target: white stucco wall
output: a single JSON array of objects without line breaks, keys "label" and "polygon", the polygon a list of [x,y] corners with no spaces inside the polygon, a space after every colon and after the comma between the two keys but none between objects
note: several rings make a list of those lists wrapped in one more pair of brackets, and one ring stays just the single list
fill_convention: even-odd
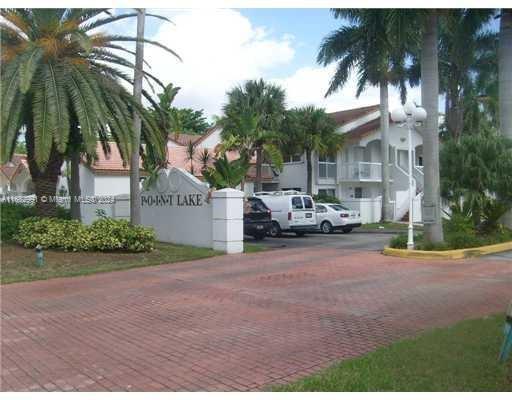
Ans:
[{"label": "white stucco wall", "polygon": [[126,194],[130,192],[130,180],[129,176],[106,176],[98,175],[94,177],[94,194],[99,196],[106,195],[115,195]]},{"label": "white stucco wall", "polygon": [[216,128],[208,137],[198,144],[198,148],[211,148],[211,149],[215,148],[215,146],[221,142],[221,136],[220,136],[222,129],[220,128]]},{"label": "white stucco wall", "polygon": [[94,176],[90,169],[82,164],[81,164],[79,168],[80,184],[81,192],[82,196],[92,196],[95,194],[94,189],[95,191],[94,184]]}]

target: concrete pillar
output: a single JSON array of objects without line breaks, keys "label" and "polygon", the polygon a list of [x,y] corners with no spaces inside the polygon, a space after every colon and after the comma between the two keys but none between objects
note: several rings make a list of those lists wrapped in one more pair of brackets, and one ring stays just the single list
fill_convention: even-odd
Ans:
[{"label": "concrete pillar", "polygon": [[212,229],[213,235],[213,249],[225,252],[229,254],[239,253],[243,253],[243,204],[244,192],[234,189],[229,188],[216,191],[212,193],[212,209],[213,217],[212,221],[213,225]]}]

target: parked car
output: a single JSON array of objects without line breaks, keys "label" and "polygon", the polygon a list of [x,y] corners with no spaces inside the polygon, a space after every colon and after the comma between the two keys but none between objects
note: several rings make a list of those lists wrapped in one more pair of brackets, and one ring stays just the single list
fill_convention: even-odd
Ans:
[{"label": "parked car", "polygon": [[255,239],[260,240],[264,239],[266,235],[270,232],[272,220],[271,211],[264,203],[263,201],[255,197],[248,197],[244,202],[244,235],[253,236]]},{"label": "parked car", "polygon": [[311,196],[297,191],[278,191],[274,192],[256,192],[255,196],[262,200],[272,213],[272,225],[270,231],[270,236],[275,237],[280,236],[282,232],[293,232],[298,236],[302,236],[307,232],[316,229],[316,220],[314,202]]},{"label": "parked car", "polygon": [[353,228],[361,226],[361,220],[360,213],[357,211],[351,210],[339,204],[321,203],[316,203],[316,209],[317,227],[324,233],[330,233],[336,230],[340,230],[346,233],[351,232]]}]

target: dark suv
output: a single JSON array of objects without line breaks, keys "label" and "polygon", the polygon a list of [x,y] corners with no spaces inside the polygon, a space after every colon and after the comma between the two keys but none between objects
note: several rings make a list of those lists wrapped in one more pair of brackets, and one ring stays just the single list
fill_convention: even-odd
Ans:
[{"label": "dark suv", "polygon": [[263,239],[270,230],[272,221],[271,214],[271,210],[266,206],[262,200],[255,197],[249,197],[244,202],[244,234],[251,236],[258,240]]}]

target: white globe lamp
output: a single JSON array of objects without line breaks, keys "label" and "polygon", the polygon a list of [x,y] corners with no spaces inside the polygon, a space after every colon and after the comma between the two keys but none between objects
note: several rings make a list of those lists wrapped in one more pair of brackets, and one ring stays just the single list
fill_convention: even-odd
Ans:
[{"label": "white globe lamp", "polygon": [[398,123],[402,123],[406,121],[407,117],[407,116],[403,108],[404,107],[400,107],[395,109],[391,111],[391,118],[394,122]]},{"label": "white globe lamp", "polygon": [[412,115],[413,118],[415,122],[424,122],[426,119],[427,118],[427,114],[425,109],[421,107],[416,107],[413,112]]},{"label": "white globe lamp", "polygon": [[411,101],[410,100],[406,102],[406,103],[403,107],[405,112],[408,116],[412,115],[415,109],[416,109],[416,105]]}]

